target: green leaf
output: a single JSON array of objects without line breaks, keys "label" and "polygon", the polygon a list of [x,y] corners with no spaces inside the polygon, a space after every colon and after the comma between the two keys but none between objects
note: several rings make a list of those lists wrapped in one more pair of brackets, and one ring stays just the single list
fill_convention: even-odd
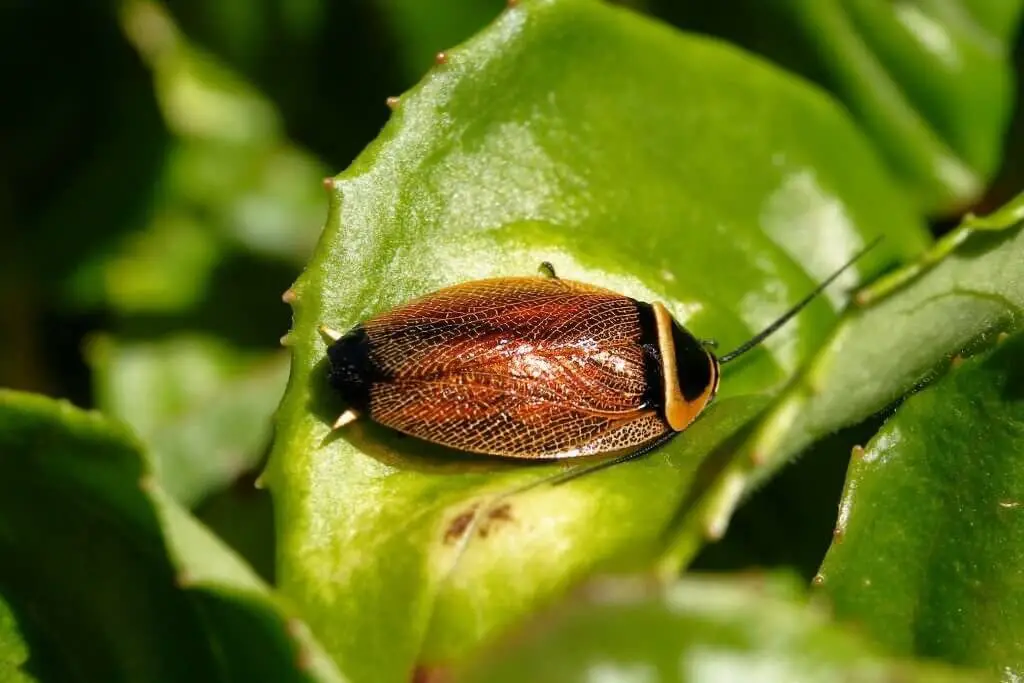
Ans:
[{"label": "green leaf", "polygon": [[846,286],[924,248],[928,238],[854,125],[832,101],[787,75],[720,43],[683,35],[628,11],[584,0],[522,2],[450,57],[403,99],[382,135],[334,185],[326,229],[312,261],[294,287],[293,368],[266,477],[279,519],[279,578],[282,590],[299,603],[321,641],[356,680],[407,680],[416,662],[451,661],[606,565],[645,566],[672,544],[669,574],[700,544],[706,529],[689,514],[745,437],[743,431],[808,355],[825,341],[843,297],[838,287],[762,348],[728,370],[717,405],[683,437],[640,461],[553,488],[545,487],[497,500],[558,470],[463,457],[362,423],[327,439],[341,405],[326,392],[321,322],[338,329],[443,285],[484,276],[530,274],[541,260],[553,261],[561,276],[604,285],[643,300],[661,299],[697,336],[717,338],[727,350],[769,323],[876,234],[887,239],[844,280]]},{"label": "green leaf", "polygon": [[135,440],[104,418],[42,397],[3,390],[0,394],[0,557],[0,587],[17,615],[29,620],[30,632],[45,634],[48,656],[59,658],[62,668],[81,681],[190,680],[251,680],[340,681],[341,677],[281,599],[270,592],[239,559],[184,511],[158,486]]},{"label": "green leaf", "polygon": [[874,140],[899,179],[927,213],[955,213],[978,199],[999,168],[1003,152],[1003,142],[1013,110],[1016,88],[1012,52],[1024,6],[1020,0],[993,2],[965,0],[938,1],[860,2],[855,0],[781,1],[734,0],[724,3],[654,3],[656,8],[684,27],[725,37],[761,54],[823,85],[840,98]]},{"label": "green leaf", "polygon": [[30,676],[24,669],[28,659],[28,646],[15,617],[15,616],[6,602],[0,594],[0,681],[7,683],[33,683],[36,679]]},{"label": "green leaf", "polygon": [[260,463],[270,439],[272,415],[287,382],[288,360],[284,353],[245,352],[211,337],[183,335],[152,342],[127,342],[108,337],[96,339],[89,348],[98,405],[106,413],[128,424],[153,453],[156,475],[164,488],[181,503],[191,507],[211,493],[223,488]]},{"label": "green leaf", "polygon": [[883,409],[930,378],[946,359],[1001,331],[1015,329],[1024,322],[1024,283],[1020,265],[1024,260],[1024,230],[1022,226],[1023,192],[1006,206],[985,218],[967,217],[964,224],[916,262],[882,280],[860,294],[873,304],[846,317],[800,380],[792,386],[773,410],[754,446],[767,466],[760,474],[762,478],[822,436],[858,422]]},{"label": "green leaf", "polygon": [[1018,333],[997,345],[995,349],[968,360],[927,389],[909,398],[864,449],[855,451],[840,509],[836,539],[829,551],[816,581],[834,602],[837,616],[856,622],[895,651],[939,658],[1001,672],[1006,681],[1024,672],[1024,652],[1019,627],[1024,619],[1024,521],[1021,517],[1024,501],[1024,334]]},{"label": "green leaf", "polygon": [[987,681],[975,673],[887,658],[874,645],[832,624],[821,606],[805,603],[791,581],[772,576],[738,579],[705,576],[684,579],[672,586],[658,587],[639,579],[606,579],[594,583],[574,601],[517,633],[517,637],[454,677],[458,681],[565,683],[601,680],[715,683],[735,681],[777,682],[781,683],[845,681]]}]

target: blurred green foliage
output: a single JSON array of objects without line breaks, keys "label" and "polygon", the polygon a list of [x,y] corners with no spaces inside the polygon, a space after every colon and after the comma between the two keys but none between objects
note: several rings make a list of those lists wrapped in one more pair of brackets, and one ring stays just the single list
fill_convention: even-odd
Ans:
[{"label": "blurred green foliage", "polygon": [[[562,681],[605,661],[611,680],[629,680],[645,662],[652,680],[675,680],[657,665],[709,647],[729,661],[810,681],[857,663],[871,680],[968,680],[967,674],[895,659],[921,654],[1006,675],[1023,675],[1014,511],[1019,456],[1019,333],[992,351],[1000,331],[1019,329],[1024,301],[1022,46],[1020,0],[617,2],[582,0],[457,0],[442,5],[414,0],[186,0],[55,3],[15,0],[0,6],[5,105],[0,114],[0,388],[0,439],[0,680],[400,680],[448,672],[478,680],[551,675]],[[455,552],[441,540],[458,513],[547,471],[471,461],[363,425],[331,444],[322,441],[335,402],[318,391],[319,321],[341,326],[444,283],[490,274],[528,274],[546,257],[564,274],[667,303],[688,325],[732,347],[819,280],[857,243],[877,233],[888,239],[861,269],[861,281],[881,275],[864,310],[843,314],[841,285],[724,380],[722,400],[691,432],[651,458],[560,490],[536,489],[516,499],[514,525]],[[727,574],[713,581],[631,591],[623,605],[586,597],[532,639],[505,641],[505,629],[535,616],[583,579],[610,568],[674,573],[689,564]],[[727,573],[783,566],[808,580],[821,571],[839,617],[865,627],[854,637],[791,591],[759,590]],[[879,457],[855,459],[846,484],[844,527],[828,552],[852,446]],[[982,353],[945,377],[952,355]],[[300,297],[293,316],[281,295],[294,284]],[[741,668],[702,674],[700,680],[727,680]],[[894,588],[865,594],[864,580]],[[788,632],[785,648],[764,636]]]}]

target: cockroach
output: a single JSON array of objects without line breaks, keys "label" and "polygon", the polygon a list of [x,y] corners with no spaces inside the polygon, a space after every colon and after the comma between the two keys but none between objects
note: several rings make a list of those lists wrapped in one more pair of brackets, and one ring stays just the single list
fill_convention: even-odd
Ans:
[{"label": "cockroach", "polygon": [[607,289],[558,277],[549,263],[543,263],[538,276],[491,278],[450,286],[363,321],[344,334],[321,325],[320,331],[328,338],[329,382],[348,406],[332,426],[336,430],[362,417],[411,436],[462,451],[504,458],[548,461],[616,453],[601,466],[627,461],[655,449],[688,428],[716,397],[721,367],[755,348],[792,318],[877,243],[876,239],[758,334],[727,353],[716,356],[713,342],[701,341],[676,321],[661,302],[642,302]]}]

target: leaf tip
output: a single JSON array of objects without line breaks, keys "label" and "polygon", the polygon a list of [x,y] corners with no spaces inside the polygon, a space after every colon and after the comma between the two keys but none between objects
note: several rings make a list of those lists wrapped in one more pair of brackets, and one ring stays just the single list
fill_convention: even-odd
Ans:
[{"label": "leaf tip", "polygon": [[303,671],[309,671],[313,668],[314,662],[314,656],[307,644],[307,640],[310,636],[309,630],[301,620],[295,617],[291,617],[286,620],[285,627],[289,637],[296,648],[296,654],[295,665],[298,670]]},{"label": "leaf tip", "polygon": [[150,494],[156,491],[158,485],[157,482],[156,477],[150,474],[146,474],[139,479],[138,484],[139,489],[145,493]]},{"label": "leaf tip", "polygon": [[852,302],[856,308],[863,308],[872,303],[873,297],[870,288],[865,288],[856,292],[852,298]]},{"label": "leaf tip", "polygon": [[711,503],[710,508],[704,522],[704,535],[709,541],[716,542],[722,538],[727,530],[732,513],[741,499],[746,486],[746,478],[742,473],[732,472],[723,479],[718,491]]},{"label": "leaf tip", "polygon": [[180,570],[176,575],[174,580],[178,588],[183,589],[187,589],[195,585],[195,577],[186,570]]}]

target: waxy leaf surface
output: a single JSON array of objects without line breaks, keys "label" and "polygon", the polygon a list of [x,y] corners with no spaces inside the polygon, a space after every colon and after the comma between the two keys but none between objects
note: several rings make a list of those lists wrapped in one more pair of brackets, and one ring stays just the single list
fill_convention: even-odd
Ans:
[{"label": "waxy leaf surface", "polygon": [[[748,426],[806,358],[826,339],[849,287],[925,249],[929,239],[862,135],[834,102],[817,90],[728,46],[675,31],[627,10],[584,0],[520,2],[467,44],[455,49],[399,102],[393,120],[350,169],[329,184],[330,209],[324,234],[308,267],[293,287],[293,366],[265,479],[276,500],[280,588],[299,604],[316,634],[354,680],[407,681],[416,665],[456,660],[600,567],[647,565],[671,546],[675,571],[707,531],[689,515],[716,474],[735,454]],[[642,300],[661,300],[699,337],[713,337],[727,350],[761,329],[877,234],[885,241],[766,346],[727,369],[718,401],[692,429],[648,458],[556,487],[542,487],[497,500],[560,469],[558,465],[534,467],[463,456],[359,422],[332,436],[329,425],[344,407],[327,389],[321,323],[344,331],[363,318],[448,284],[486,276],[531,274],[546,259],[565,277],[606,286]]]},{"label": "waxy leaf surface", "polygon": [[1024,673],[1024,653],[1019,632],[1024,615],[1024,435],[1024,336],[1018,333],[996,344],[995,349],[968,359],[930,387],[909,398],[863,451],[854,454],[838,519],[836,537],[816,580],[833,602],[838,618],[855,622],[892,651],[931,657],[993,670],[1010,681]]}]

